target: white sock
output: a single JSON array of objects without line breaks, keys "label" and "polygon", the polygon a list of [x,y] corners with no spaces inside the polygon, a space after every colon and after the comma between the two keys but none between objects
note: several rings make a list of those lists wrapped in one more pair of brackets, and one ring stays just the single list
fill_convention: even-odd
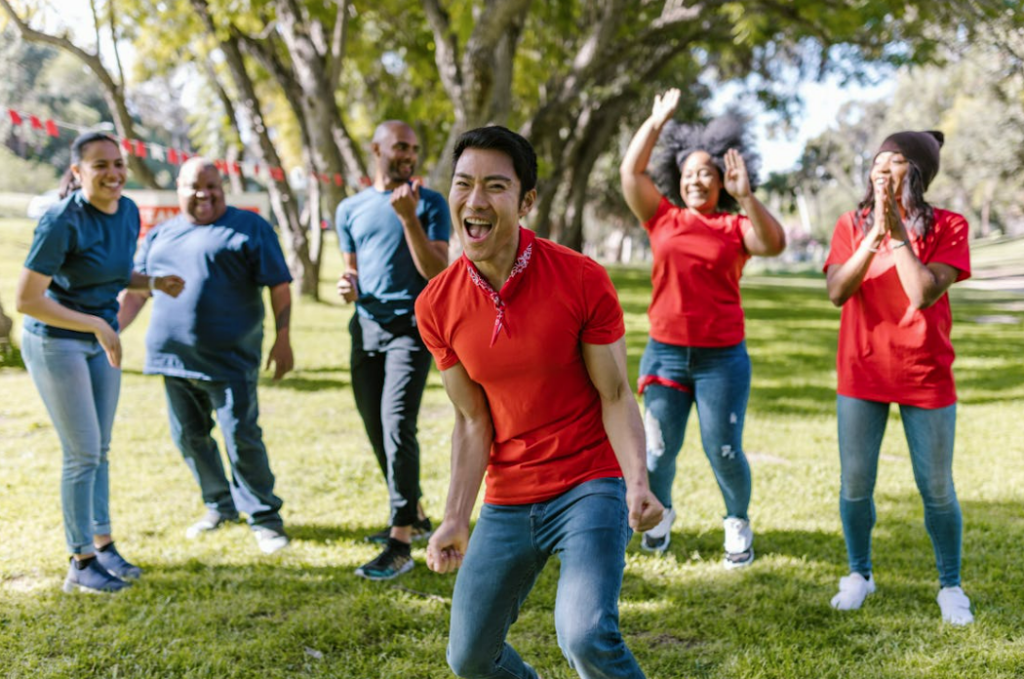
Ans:
[{"label": "white sock", "polygon": [[870,574],[867,579],[858,573],[852,573],[849,575],[841,578],[839,584],[839,591],[831,600],[831,606],[838,610],[855,610],[861,607],[866,597],[875,591],[875,582]]},{"label": "white sock", "polygon": [[970,609],[970,600],[959,586],[954,587],[945,587],[941,589],[937,597],[943,620],[953,625],[961,626],[973,623],[974,619]]}]

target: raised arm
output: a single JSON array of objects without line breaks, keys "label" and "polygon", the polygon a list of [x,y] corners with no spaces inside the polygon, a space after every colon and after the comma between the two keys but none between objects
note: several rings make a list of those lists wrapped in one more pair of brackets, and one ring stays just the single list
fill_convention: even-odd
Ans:
[{"label": "raised arm", "polygon": [[420,275],[429,280],[445,269],[448,263],[448,241],[437,241],[429,240],[425,230],[416,213],[419,197],[420,181],[416,180],[409,184],[403,184],[393,191],[390,199],[391,204],[403,226],[406,242],[412,255],[413,262]]},{"label": "raised arm", "polygon": [[452,436],[451,475],[444,519],[429,541],[427,549],[427,563],[429,568],[440,573],[454,571],[460,566],[468,544],[470,518],[486,470],[493,438],[493,426],[488,402],[482,387],[470,377],[460,362],[440,374],[447,393],[455,408],[455,423]]},{"label": "raised arm", "polygon": [[726,171],[724,179],[725,188],[737,201],[751,222],[752,228],[744,234],[744,245],[749,254],[760,256],[776,256],[785,249],[785,233],[780,223],[753,193],[745,163],[741,154],[736,149],[729,149],[724,156]]},{"label": "raised arm", "polygon": [[116,368],[120,368],[122,350],[118,335],[106,321],[99,317],[72,310],[44,295],[53,278],[23,267],[17,285],[15,307],[18,312],[32,317],[50,326],[86,333],[94,334],[106,353],[110,365]]},{"label": "raised arm", "polygon": [[884,197],[885,211],[884,216],[890,236],[890,243],[897,272],[901,285],[914,308],[920,310],[928,308],[941,298],[956,280],[958,273],[955,267],[941,263],[922,263],[910,245],[909,236],[901,219],[891,182],[886,185],[886,192]]},{"label": "raised arm", "polygon": [[646,223],[654,216],[662,197],[653,181],[646,173],[652,152],[664,126],[674,113],[677,107],[681,91],[674,88],[655,98],[651,116],[642,124],[630,142],[620,166],[620,179],[624,197],[631,210],[640,221]]},{"label": "raised arm", "polygon": [[663,507],[650,490],[647,477],[644,431],[639,409],[628,382],[625,341],[621,339],[614,343],[605,345],[583,344],[583,357],[591,380],[600,394],[604,427],[625,479],[629,512],[629,524],[636,531],[649,530],[658,524],[662,517]]}]

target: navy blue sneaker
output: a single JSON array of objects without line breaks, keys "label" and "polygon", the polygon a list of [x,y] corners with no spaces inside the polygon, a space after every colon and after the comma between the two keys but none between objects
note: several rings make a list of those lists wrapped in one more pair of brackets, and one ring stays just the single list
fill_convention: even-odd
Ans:
[{"label": "navy blue sneaker", "polygon": [[96,559],[103,568],[113,575],[123,580],[132,580],[139,579],[142,574],[142,569],[126,561],[119,553],[113,543],[110,543],[105,547],[96,551]]},{"label": "navy blue sneaker", "polygon": [[111,574],[101,566],[96,558],[89,559],[84,569],[79,569],[72,557],[63,587],[64,592],[71,593],[77,590],[82,592],[93,593],[114,593],[129,587],[129,583]]}]

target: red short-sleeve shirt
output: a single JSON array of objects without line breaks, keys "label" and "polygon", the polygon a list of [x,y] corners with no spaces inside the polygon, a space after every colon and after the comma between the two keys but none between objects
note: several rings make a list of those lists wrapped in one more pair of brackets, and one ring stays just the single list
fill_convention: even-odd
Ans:
[{"label": "red short-sleeve shirt", "polygon": [[[924,310],[914,310],[900,283],[890,245],[886,240],[875,255],[859,288],[842,307],[837,357],[838,393],[848,397],[928,408],[946,407],[957,401],[952,370],[954,352],[950,338],[952,319],[948,295],[943,295],[936,303]],[[923,264],[942,263],[958,269],[957,281],[970,277],[969,228],[964,216],[936,208],[934,227],[925,238],[912,238],[909,245]],[[856,223],[856,214],[850,211],[837,221],[824,269],[845,263],[864,239],[865,233]]]},{"label": "red short-sleeve shirt", "polygon": [[589,258],[520,229],[519,255],[532,244],[529,263],[505,301],[505,329],[491,345],[496,313],[492,299],[472,281],[468,268],[472,266],[465,255],[431,281],[415,303],[420,334],[442,371],[461,362],[471,378],[483,387],[489,403],[495,433],[487,468],[485,502],[509,505],[547,501],[586,481],[622,475],[603,425],[600,397],[587,372],[580,344],[611,344],[625,335],[623,313],[606,270]]},{"label": "red short-sleeve shirt", "polygon": [[739,283],[743,268],[749,257],[743,241],[744,234],[751,226],[748,217],[726,213],[700,214],[675,206],[663,197],[655,214],[643,227],[648,231],[654,258],[652,273],[652,301],[648,311],[651,337],[660,342],[681,346],[708,347],[732,346],[744,340],[744,322]]}]

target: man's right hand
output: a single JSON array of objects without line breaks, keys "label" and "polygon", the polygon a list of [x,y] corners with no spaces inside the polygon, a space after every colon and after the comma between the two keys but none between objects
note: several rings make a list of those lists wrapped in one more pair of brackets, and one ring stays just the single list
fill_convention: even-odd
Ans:
[{"label": "man's right hand", "polygon": [[451,521],[446,517],[435,531],[428,542],[426,559],[428,568],[439,573],[446,573],[453,572],[461,566],[468,545],[469,535],[469,526],[465,523]]},{"label": "man's right hand", "polygon": [[355,302],[358,297],[358,274],[350,271],[340,276],[337,286],[337,290],[340,297],[347,303]]}]

